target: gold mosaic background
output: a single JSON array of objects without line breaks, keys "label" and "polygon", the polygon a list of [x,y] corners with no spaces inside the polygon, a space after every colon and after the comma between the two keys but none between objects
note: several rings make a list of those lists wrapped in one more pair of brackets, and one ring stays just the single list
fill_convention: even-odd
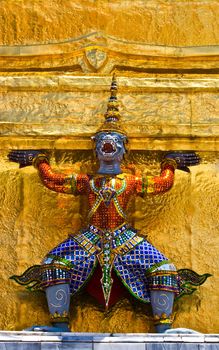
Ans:
[{"label": "gold mosaic background", "polygon": [[[153,0],[149,2],[141,1],[80,1],[2,0],[0,10],[1,19],[0,24],[0,195],[1,210],[0,215],[0,288],[1,292],[0,315],[0,329],[20,330],[33,324],[49,324],[45,295],[40,293],[30,293],[8,279],[10,275],[21,272],[31,265],[39,263],[46,252],[72,232],[77,232],[83,222],[86,211],[86,199],[53,193],[42,186],[35,170],[31,167],[19,170],[16,164],[7,162],[8,149],[49,149],[54,168],[61,171],[94,171],[90,137],[103,120],[112,73],[116,71],[119,85],[119,101],[124,124],[130,137],[130,153],[127,162],[135,165],[137,171],[155,175],[159,173],[159,164],[166,150],[197,150],[202,158],[202,164],[191,169],[191,174],[176,171],[175,185],[170,192],[162,196],[137,199],[131,205],[130,220],[154,245],[172,259],[178,268],[189,267],[200,273],[214,274],[192,297],[185,297],[176,304],[174,327],[188,327],[204,333],[219,333],[218,271],[219,163],[219,97],[219,30],[218,26],[219,4],[216,0],[203,1]],[[152,332],[153,328],[148,307],[130,299],[123,300],[106,313],[93,299],[82,294],[71,301],[71,331],[88,332]]]}]

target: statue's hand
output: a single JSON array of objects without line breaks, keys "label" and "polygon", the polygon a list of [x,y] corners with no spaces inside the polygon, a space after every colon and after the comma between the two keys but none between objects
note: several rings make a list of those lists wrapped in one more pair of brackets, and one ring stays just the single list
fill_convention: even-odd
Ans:
[{"label": "statue's hand", "polygon": [[38,155],[43,153],[42,151],[36,150],[38,151],[32,150],[13,150],[15,151],[10,151],[8,155],[8,158],[10,161],[18,163],[20,168],[32,165],[33,161],[34,158]]},{"label": "statue's hand", "polygon": [[192,151],[190,152],[178,152],[172,151],[174,152],[170,152],[165,155],[165,159],[171,159],[175,161],[177,165],[177,169],[188,172],[190,172],[189,168],[187,167],[197,165],[200,163],[201,159],[196,153]]}]

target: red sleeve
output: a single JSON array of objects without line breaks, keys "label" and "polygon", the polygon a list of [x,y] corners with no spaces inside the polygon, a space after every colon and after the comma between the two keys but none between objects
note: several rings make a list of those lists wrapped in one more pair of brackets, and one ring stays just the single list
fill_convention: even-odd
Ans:
[{"label": "red sleeve", "polygon": [[161,172],[160,176],[154,176],[156,177],[151,176],[139,177],[137,183],[137,192],[139,195],[150,194],[156,195],[157,194],[161,194],[166,192],[170,190],[173,185],[174,181],[174,176],[175,168],[173,164],[169,164],[166,162],[165,164],[161,166]]},{"label": "red sleeve", "polygon": [[89,183],[89,179],[87,175],[79,174],[80,175],[75,174],[69,175],[54,172],[51,168],[51,167],[46,160],[41,160],[43,161],[38,162],[37,166],[42,183],[49,189],[61,193],[76,194],[74,195],[86,193],[88,188]]}]

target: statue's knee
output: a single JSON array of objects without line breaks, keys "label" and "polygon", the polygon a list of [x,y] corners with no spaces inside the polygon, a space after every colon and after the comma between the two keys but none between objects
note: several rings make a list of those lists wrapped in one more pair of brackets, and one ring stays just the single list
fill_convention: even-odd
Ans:
[{"label": "statue's knee", "polygon": [[70,283],[70,272],[68,267],[62,262],[54,260],[54,258],[49,257],[45,257],[43,261],[42,260],[43,272],[41,276],[41,277],[44,288],[58,284],[69,283]]},{"label": "statue's knee", "polygon": [[163,291],[167,291],[171,292],[178,293],[179,285],[178,287],[177,271],[175,266],[171,263],[167,263],[158,267],[151,272],[147,277],[148,287],[150,291],[159,291],[157,290]]},{"label": "statue's knee", "polygon": [[61,265],[66,266],[65,262],[60,260],[60,259],[57,258],[57,259],[54,257],[45,257],[42,262],[42,265],[51,265],[51,266],[55,264],[58,265],[63,266]]},{"label": "statue's knee", "polygon": [[49,257],[45,257],[42,261],[42,265],[47,265],[48,263],[48,265],[53,263],[53,258]]},{"label": "statue's knee", "polygon": [[177,271],[175,265],[171,263],[168,263],[164,264],[158,267],[154,270],[152,271],[154,272],[158,271],[162,272],[163,271],[167,272],[170,271],[170,273],[176,271]]}]

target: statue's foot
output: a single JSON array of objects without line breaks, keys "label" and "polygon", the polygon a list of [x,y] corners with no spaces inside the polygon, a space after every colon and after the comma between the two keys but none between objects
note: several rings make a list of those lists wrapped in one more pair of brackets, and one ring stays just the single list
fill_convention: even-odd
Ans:
[{"label": "statue's foot", "polygon": [[64,324],[60,326],[55,327],[57,326],[36,325],[34,325],[30,327],[25,329],[25,331],[29,331],[42,332],[70,332],[68,325]]},{"label": "statue's foot", "polygon": [[159,324],[155,326],[156,333],[164,333],[168,330],[170,329],[171,325],[169,324]]},{"label": "statue's foot", "polygon": [[202,334],[202,333],[195,331],[191,329],[183,328],[174,328],[176,329],[172,328],[174,329],[168,329],[163,333],[168,334]]}]

